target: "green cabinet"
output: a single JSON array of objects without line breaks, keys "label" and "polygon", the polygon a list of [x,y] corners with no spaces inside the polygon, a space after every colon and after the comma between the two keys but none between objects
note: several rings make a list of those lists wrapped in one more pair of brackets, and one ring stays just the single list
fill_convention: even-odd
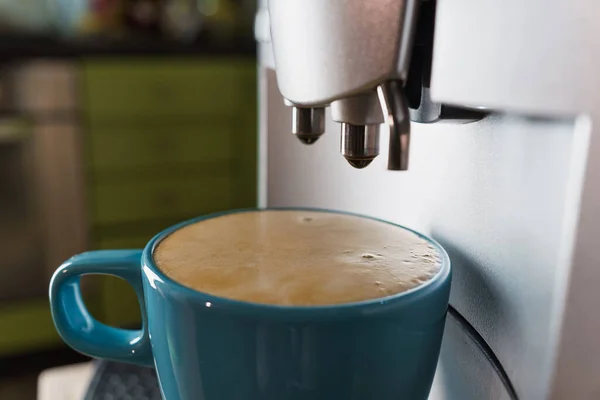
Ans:
[{"label": "green cabinet", "polygon": [[[56,85],[36,85],[42,95],[34,97],[55,99],[47,92],[57,89],[56,99],[66,93],[77,93],[72,102],[83,114],[81,120],[83,137],[89,230],[91,249],[141,248],[154,234],[175,223],[199,215],[232,208],[251,207],[256,204],[257,125],[256,82],[255,60],[247,58],[186,56],[181,58],[104,58],[73,61],[66,82],[79,77],[77,90],[58,89]],[[53,346],[61,341],[52,322],[47,298],[2,305],[0,309],[0,324],[6,328],[0,337],[0,354],[7,355]],[[135,293],[123,280],[103,276],[84,276],[84,301],[94,316],[106,323],[116,326],[135,326],[140,324],[140,310]]]},{"label": "green cabinet", "polygon": [[233,126],[228,121],[214,117],[205,119],[195,118],[189,122],[180,122],[162,121],[152,124],[137,123],[105,124],[94,124],[90,126],[89,131],[91,166],[94,170],[99,172],[146,167],[159,167],[166,166],[166,170],[174,166],[217,163],[229,163],[235,156],[235,151],[233,137],[236,133]]},{"label": "green cabinet", "polygon": [[[196,216],[232,208],[251,207],[256,204],[257,120],[256,69],[254,59],[215,57],[211,58],[154,59],[102,59],[85,61],[82,77],[85,99],[87,191],[92,246],[99,249],[141,247],[157,232],[174,223]],[[139,324],[139,307],[133,290],[125,283],[115,278],[102,277],[102,320],[109,324],[126,326]]]},{"label": "green cabinet", "polygon": [[204,213],[229,209],[232,205],[232,179],[227,176],[211,176],[207,174],[190,177],[180,177],[176,176],[172,179],[151,179],[132,182],[124,182],[116,179],[114,183],[105,183],[96,185],[92,215],[95,224],[111,224],[132,223],[154,219],[179,218],[183,219]]},{"label": "green cabinet", "polygon": [[242,69],[253,68],[254,61],[240,60],[233,58],[206,58],[198,59],[188,58],[179,60],[167,59],[159,59],[99,60],[86,63],[84,79],[88,104],[88,116],[92,122],[113,121],[117,119],[145,118],[160,116],[209,115],[219,114],[228,116],[234,113],[239,103],[238,91],[244,74]]}]

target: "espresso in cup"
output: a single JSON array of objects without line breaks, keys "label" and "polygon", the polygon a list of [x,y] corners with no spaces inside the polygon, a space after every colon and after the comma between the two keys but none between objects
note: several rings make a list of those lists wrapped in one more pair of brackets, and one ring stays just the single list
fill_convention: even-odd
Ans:
[{"label": "espresso in cup", "polygon": [[286,306],[312,306],[342,304],[386,297],[418,287],[432,279],[441,269],[441,253],[429,241],[404,228],[372,219],[339,213],[292,210],[267,210],[228,214],[187,225],[173,232],[161,241],[154,250],[153,257],[158,268],[171,279],[194,290],[219,297],[255,303]]}]

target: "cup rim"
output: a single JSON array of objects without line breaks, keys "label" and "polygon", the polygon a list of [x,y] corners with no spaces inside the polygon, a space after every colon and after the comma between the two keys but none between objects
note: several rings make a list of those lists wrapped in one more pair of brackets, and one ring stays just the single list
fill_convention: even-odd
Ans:
[{"label": "cup rim", "polygon": [[[400,303],[411,303],[427,296],[441,286],[450,278],[451,270],[451,261],[446,251],[437,241],[430,237],[405,226],[381,219],[357,213],[320,208],[302,207],[261,207],[230,210],[212,213],[190,219],[174,225],[158,233],[148,242],[143,251],[142,258],[142,275],[152,282],[156,281],[174,288],[187,297],[196,299],[208,307],[248,312],[279,311],[289,315],[295,314],[300,315],[309,313],[312,317],[317,313],[340,315],[344,313],[352,313],[359,311],[366,314],[373,312],[381,311],[385,305],[391,306]],[[154,251],[160,242],[174,232],[186,226],[206,220],[228,215],[249,212],[263,212],[265,211],[298,211],[332,213],[359,217],[381,222],[404,229],[427,241],[437,249],[441,257],[441,266],[439,271],[427,282],[406,291],[383,297],[339,304],[314,305],[308,306],[282,305],[262,303],[256,303],[222,297],[199,291],[186,286],[169,277],[158,268],[153,258]]]}]

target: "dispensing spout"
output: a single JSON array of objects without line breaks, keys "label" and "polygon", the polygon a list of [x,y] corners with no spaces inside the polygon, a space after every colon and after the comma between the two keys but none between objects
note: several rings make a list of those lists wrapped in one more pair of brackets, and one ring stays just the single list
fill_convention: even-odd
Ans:
[{"label": "dispensing spout", "polygon": [[301,108],[294,106],[292,108],[292,131],[302,143],[307,145],[314,144],[325,131],[325,108]]},{"label": "dispensing spout", "polygon": [[410,129],[410,124],[408,104],[405,97],[403,88],[400,81],[395,80],[391,80],[383,83],[377,87],[377,93],[384,117],[389,130],[389,141],[388,170],[399,170],[403,171],[408,169],[409,155]]}]

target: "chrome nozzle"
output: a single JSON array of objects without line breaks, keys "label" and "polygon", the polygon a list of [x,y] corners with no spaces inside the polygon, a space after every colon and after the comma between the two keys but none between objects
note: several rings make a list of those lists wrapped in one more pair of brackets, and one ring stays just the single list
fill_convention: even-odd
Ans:
[{"label": "chrome nozzle", "polygon": [[302,108],[294,106],[292,108],[292,131],[302,143],[309,145],[317,141],[320,136],[325,132],[325,108]]},{"label": "chrome nozzle", "polygon": [[379,125],[356,125],[345,123],[341,123],[341,137],[340,150],[342,154],[346,159],[354,168],[361,169],[366,167],[376,158],[379,153]]}]

